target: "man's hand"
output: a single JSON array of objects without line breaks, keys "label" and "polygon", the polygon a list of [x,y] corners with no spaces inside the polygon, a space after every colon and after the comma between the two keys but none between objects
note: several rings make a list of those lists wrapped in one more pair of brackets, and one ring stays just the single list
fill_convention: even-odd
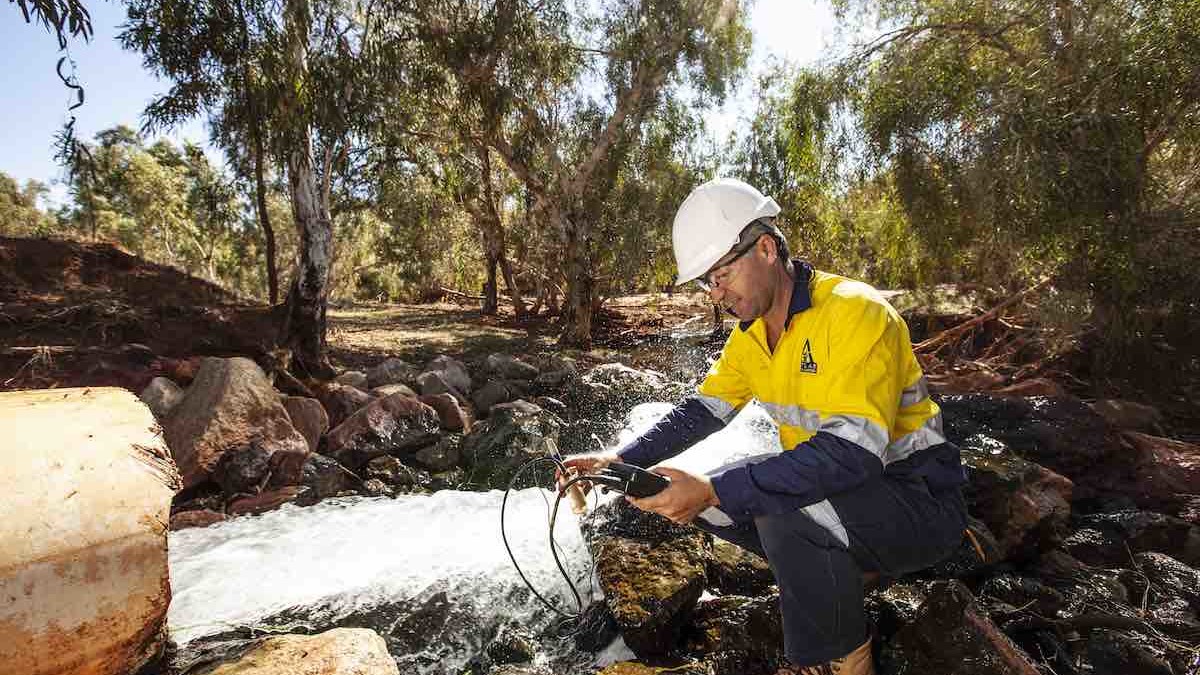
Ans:
[{"label": "man's hand", "polygon": [[718,506],[720,502],[708,478],[704,476],[698,476],[672,468],[658,467],[652,470],[671,479],[670,487],[651,497],[640,499],[627,497],[628,501],[640,509],[657,513],[676,523],[683,524],[690,523],[700,513],[711,506]]},{"label": "man's hand", "polygon": [[[559,490],[572,476],[584,474],[594,474],[612,463],[620,461],[620,457],[614,452],[598,452],[573,455],[563,458],[563,462],[569,473],[565,476],[560,472],[556,471],[556,479]],[[585,495],[592,486],[586,480],[578,483]]]}]

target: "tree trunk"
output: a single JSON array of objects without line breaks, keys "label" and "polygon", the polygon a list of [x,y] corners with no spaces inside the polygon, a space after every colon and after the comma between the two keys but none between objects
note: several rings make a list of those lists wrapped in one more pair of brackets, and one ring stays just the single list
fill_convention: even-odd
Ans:
[{"label": "tree trunk", "polygon": [[486,281],[483,289],[482,314],[488,316],[496,315],[498,309],[497,284],[496,272],[497,261],[485,248],[485,259]]},{"label": "tree trunk", "polygon": [[266,186],[264,174],[263,160],[264,150],[260,133],[256,129],[254,133],[254,166],[256,185],[256,203],[259,223],[264,235],[266,247],[266,263],[269,299],[270,305],[275,305],[278,301],[278,274],[276,264],[276,244],[274,232],[269,217],[266,198]]},{"label": "tree trunk", "polygon": [[321,200],[313,159],[310,126],[297,90],[306,87],[308,31],[311,14],[306,0],[287,0],[284,13],[285,30],[287,35],[290,75],[293,80],[285,105],[295,126],[290,131],[291,148],[287,155],[288,177],[293,213],[300,241],[300,260],[287,299],[280,342],[293,352],[293,371],[305,376],[327,379],[335,374],[326,356],[326,316],[329,275],[333,251],[332,223],[325,204]]},{"label": "tree trunk", "polygon": [[515,282],[511,263],[503,253],[503,249],[498,262],[513,305],[515,314],[518,319],[523,318],[527,312],[519,288]]},{"label": "tree trunk", "polygon": [[580,226],[571,219],[563,217],[563,224],[566,237],[566,261],[565,269],[567,298],[563,308],[564,318],[562,333],[559,338],[559,344],[586,349],[591,347],[591,334],[595,289],[590,256],[590,234],[586,226]]}]

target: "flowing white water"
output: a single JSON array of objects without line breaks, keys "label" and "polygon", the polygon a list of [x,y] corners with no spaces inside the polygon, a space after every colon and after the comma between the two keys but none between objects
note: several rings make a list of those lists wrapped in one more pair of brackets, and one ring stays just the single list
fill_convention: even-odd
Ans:
[{"label": "flowing white water", "polygon": [[[433,611],[435,626],[423,637],[414,638],[420,645],[389,643],[406,672],[454,673],[484,646],[502,623],[517,622],[537,634],[557,618],[526,591],[502,544],[498,519],[503,492],[441,491],[429,496],[332,499],[304,508],[287,505],[271,513],[170,533],[169,550],[173,598],[167,619],[173,639],[183,647],[198,639],[244,626],[259,626],[269,619],[287,615],[318,631],[383,608],[393,608],[383,617],[394,634],[408,634],[396,628],[419,607],[453,607],[453,617]],[[515,492],[509,498],[506,520],[507,539],[526,575],[538,590],[571,613],[577,608],[549,553],[547,531],[549,490],[528,489]],[[761,409],[751,405],[728,427],[668,463],[672,466],[701,473],[735,458],[779,449],[770,420]],[[572,510],[560,507],[555,534],[561,557],[586,599],[591,561]],[[622,443],[654,423],[670,406],[666,404],[647,404],[635,407],[621,436]],[[628,655],[619,646],[606,652],[603,662]],[[431,621],[423,614],[412,620],[424,631]],[[410,648],[420,653],[396,653]]]}]

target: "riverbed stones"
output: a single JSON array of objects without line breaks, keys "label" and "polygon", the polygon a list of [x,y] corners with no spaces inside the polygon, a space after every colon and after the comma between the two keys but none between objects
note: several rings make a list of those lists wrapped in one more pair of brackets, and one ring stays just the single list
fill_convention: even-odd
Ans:
[{"label": "riverbed stones", "polygon": [[209,675],[399,675],[398,667],[388,652],[385,640],[373,630],[364,628],[337,628],[315,635],[285,635],[268,638],[235,661],[219,665]]},{"label": "riverbed stones", "polygon": [[775,581],[773,574],[766,560],[754,553],[715,537],[712,542],[712,550],[707,562],[707,574],[710,588],[714,589],[723,594],[729,594],[753,596],[766,592]]},{"label": "riverbed stones", "polygon": [[183,477],[185,489],[208,479],[226,453],[232,450],[255,452],[268,456],[276,452],[292,453],[303,456],[308,454],[308,443],[294,427],[276,392],[259,366],[250,359],[238,358],[207,358],[203,360],[191,387],[163,422],[164,436]]},{"label": "riverbed stones", "polygon": [[486,384],[474,392],[471,398],[473,405],[481,416],[487,416],[495,405],[528,398],[528,390],[525,383],[517,381],[495,380],[489,380]]},{"label": "riverbed stones", "polygon": [[1130,554],[1145,551],[1153,551],[1165,553],[1192,566],[1200,566],[1200,528],[1180,519],[1163,514],[1137,510],[1122,510],[1113,512],[1079,515],[1072,521],[1073,531],[1063,542],[1064,550],[1082,562],[1093,565],[1127,567],[1130,563]]},{"label": "riverbed stones", "polygon": [[[423,376],[431,372],[441,373],[441,380],[452,389],[451,393],[457,392],[464,396],[470,394],[472,389],[471,378],[467,367],[461,361],[445,355],[435,358],[425,365]],[[424,390],[425,386],[422,382],[422,394],[435,393],[443,392],[428,392]]]},{"label": "riverbed stones", "polygon": [[395,394],[384,398],[374,400],[328,434],[323,452],[353,471],[362,468],[373,458],[386,454],[403,455],[436,441],[439,425],[437,414],[433,409],[410,397],[400,394]]},{"label": "riverbed stones", "polygon": [[406,395],[415,398],[419,396],[410,386],[400,383],[393,383],[372,388],[369,393],[373,396],[378,397],[385,397],[397,393]]},{"label": "riverbed stones", "polygon": [[533,458],[549,456],[556,453],[561,421],[550,413],[524,400],[494,406],[488,419],[475,423],[471,433],[463,437],[461,448],[461,460],[468,473],[471,483],[483,488],[505,489],[518,468]]},{"label": "riverbed stones", "polygon": [[332,458],[321,454],[313,454],[308,457],[302,469],[301,483],[311,489],[307,496],[315,501],[331,497],[352,493],[361,485],[361,479]]},{"label": "riverbed stones", "polygon": [[418,450],[405,458],[408,463],[436,474],[452,470],[460,464],[462,436],[449,434],[442,436],[434,443]]},{"label": "riverbed stones", "polygon": [[296,501],[302,497],[309,489],[304,486],[289,486],[235,499],[228,504],[226,510],[229,515],[251,515],[264,513],[276,509],[284,504]]},{"label": "riverbed stones", "polygon": [[316,452],[320,439],[330,428],[329,417],[325,409],[317,399],[297,396],[288,396],[283,399],[283,404],[288,413],[293,425],[303,436],[311,452]]}]

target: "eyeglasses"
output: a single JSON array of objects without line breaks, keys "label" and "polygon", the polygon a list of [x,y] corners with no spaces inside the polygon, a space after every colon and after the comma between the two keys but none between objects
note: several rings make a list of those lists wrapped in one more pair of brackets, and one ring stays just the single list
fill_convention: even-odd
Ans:
[{"label": "eyeglasses", "polygon": [[706,292],[711,292],[714,288],[727,286],[733,279],[737,272],[729,267],[747,253],[753,249],[758,240],[758,236],[749,237],[749,242],[740,245],[731,251],[724,260],[719,260],[709,271],[694,281]]}]

